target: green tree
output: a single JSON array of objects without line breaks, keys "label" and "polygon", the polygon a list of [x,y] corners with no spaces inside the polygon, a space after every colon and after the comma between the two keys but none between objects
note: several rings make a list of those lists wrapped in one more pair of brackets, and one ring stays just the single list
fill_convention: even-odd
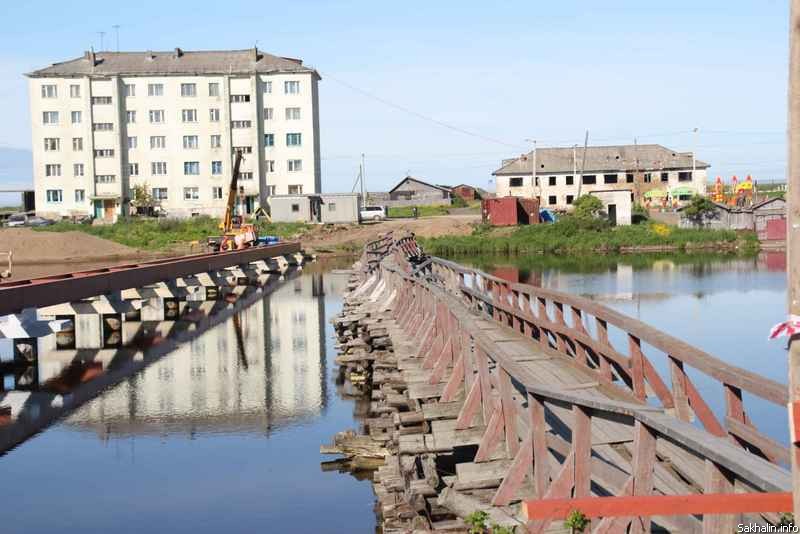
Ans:
[{"label": "green tree", "polygon": [[143,184],[134,185],[132,191],[132,196],[131,205],[137,209],[137,211],[141,211],[149,213],[156,207],[160,205],[159,201],[155,199],[147,182]]},{"label": "green tree", "polygon": [[598,197],[590,195],[582,195],[573,202],[574,209],[573,214],[578,217],[593,218],[598,217],[604,208],[602,201]]},{"label": "green tree", "polygon": [[698,195],[695,195],[683,210],[684,215],[694,224],[700,226],[704,225],[705,221],[715,217],[717,213],[717,207],[711,200],[706,197]]}]

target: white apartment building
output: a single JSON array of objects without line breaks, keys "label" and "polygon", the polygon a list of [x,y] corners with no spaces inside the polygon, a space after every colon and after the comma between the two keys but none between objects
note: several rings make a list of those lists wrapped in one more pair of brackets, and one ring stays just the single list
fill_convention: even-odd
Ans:
[{"label": "white apartment building", "polygon": [[660,190],[667,194],[675,192],[678,199],[685,200],[689,193],[705,194],[706,188],[708,163],[693,159],[692,153],[681,153],[657,144],[646,145],[588,146],[584,160],[583,147],[566,147],[540,148],[535,151],[536,173],[532,172],[534,157],[532,152],[515,159],[504,160],[502,166],[494,172],[497,196],[539,197],[541,207],[566,209],[581,194],[586,194],[596,191],[630,191],[633,202],[641,202],[645,193],[652,190]]},{"label": "white apartment building", "polygon": [[108,221],[128,212],[134,186],[146,186],[169,216],[220,215],[224,211],[236,149],[244,153],[240,182],[240,210],[248,214],[265,205],[270,194],[317,194],[321,189],[318,100],[319,74],[296,59],[273,56],[257,49],[222,51],[185,51],[178,48],[169,52],[87,52],[81,57],[28,73],[33,145],[33,171],[37,214],[58,217],[89,214]]}]

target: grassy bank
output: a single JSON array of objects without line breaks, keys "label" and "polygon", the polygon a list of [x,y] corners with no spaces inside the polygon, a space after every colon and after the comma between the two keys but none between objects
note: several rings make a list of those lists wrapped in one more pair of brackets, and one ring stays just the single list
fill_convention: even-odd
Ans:
[{"label": "grassy bank", "polygon": [[[130,219],[107,225],[84,225],[61,222],[51,226],[34,228],[38,231],[54,232],[80,231],[131,247],[150,250],[163,249],[173,245],[195,241],[205,241],[208,236],[220,235],[219,220],[209,217],[195,217],[187,219]],[[274,235],[285,238],[301,235],[311,227],[303,223],[263,223],[258,223],[259,235]]]},{"label": "grassy bank", "polygon": [[735,248],[755,250],[759,247],[755,234],[751,232],[738,233],[730,230],[711,230],[683,229],[662,224],[646,223],[637,225],[601,228],[596,228],[565,217],[557,223],[525,226],[512,229],[483,226],[478,226],[470,236],[452,236],[424,239],[423,244],[427,252],[440,255],[475,254],[538,254],[542,253],[563,254],[600,252],[609,253],[633,250],[645,251],[659,247],[679,251],[705,248],[730,250]]},{"label": "grassy bank", "polygon": [[[444,205],[433,205],[431,206],[418,206],[418,217],[445,215],[449,213],[450,206]],[[389,207],[388,212],[388,216],[391,217],[402,218],[413,217],[413,206],[401,206],[397,207]]]}]

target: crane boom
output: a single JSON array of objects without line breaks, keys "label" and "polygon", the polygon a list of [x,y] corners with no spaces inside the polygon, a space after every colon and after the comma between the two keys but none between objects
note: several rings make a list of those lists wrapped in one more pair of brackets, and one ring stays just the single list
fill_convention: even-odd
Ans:
[{"label": "crane boom", "polygon": [[237,150],[228,194],[226,210],[220,228],[224,234],[231,232],[233,225],[233,217],[236,197],[238,193],[238,182],[240,171],[239,172],[241,161],[243,160],[243,156],[241,150]]}]

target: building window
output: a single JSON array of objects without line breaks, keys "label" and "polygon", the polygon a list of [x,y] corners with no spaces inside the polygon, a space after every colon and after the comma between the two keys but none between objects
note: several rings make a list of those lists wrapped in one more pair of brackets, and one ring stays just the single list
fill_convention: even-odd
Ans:
[{"label": "building window", "polygon": [[138,146],[138,138],[135,136],[128,136],[127,139],[127,145],[128,149],[136,149]]},{"label": "building window", "polygon": [[150,123],[163,123],[164,121],[165,114],[164,110],[149,110],[149,117]]},{"label": "building window", "polygon": [[302,169],[302,160],[298,159],[291,159],[293,160],[288,160],[287,165],[287,170],[291,172],[296,171],[301,171]]},{"label": "building window", "polygon": [[574,176],[570,175],[569,175],[567,176],[566,177],[566,185],[573,185],[574,183]]},{"label": "building window", "polygon": [[70,97],[73,98],[80,98],[81,94],[80,85],[76,84],[71,84],[70,87]]},{"label": "building window", "polygon": [[85,190],[81,189],[79,189],[74,191],[74,196],[76,204],[77,203],[81,203],[85,201]]},{"label": "building window", "polygon": [[683,182],[690,181],[688,182],[692,181],[693,177],[692,175],[692,171],[680,171],[678,174],[678,181]]},{"label": "building window", "polygon": [[210,121],[213,122],[219,122],[220,118],[220,110],[217,108],[212,108],[208,111],[210,111]]},{"label": "building window", "polygon": [[274,196],[276,193],[276,186],[274,185],[267,185],[266,188],[266,192],[267,196]]},{"label": "building window", "polygon": [[190,123],[197,122],[197,113],[196,109],[182,109],[182,121],[185,123],[189,122]]},{"label": "building window", "polygon": [[84,164],[80,163],[76,163],[74,164],[73,165],[73,175],[76,177],[84,176]]},{"label": "building window", "polygon": [[82,119],[82,115],[81,111],[72,111],[71,114],[71,120],[72,124],[80,124]]},{"label": "building window", "polygon": [[82,151],[83,149],[83,140],[80,136],[76,138],[72,138],[72,145],[73,151]]},{"label": "building window", "polygon": [[94,153],[95,158],[107,158],[114,157],[114,149],[96,149],[95,148]]},{"label": "building window", "polygon": [[618,175],[616,174],[605,174],[604,177],[604,183],[607,184],[614,184],[618,183]]},{"label": "building window", "polygon": [[57,86],[53,84],[53,85],[47,84],[49,85],[41,85],[41,94],[42,98],[57,98]]},{"label": "building window", "polygon": [[250,102],[250,95],[244,95],[238,94],[236,95],[231,95],[230,98],[230,102],[234,103],[239,102],[241,103],[246,102]]},{"label": "building window", "polygon": [[651,183],[652,181],[652,173],[644,173],[644,175],[643,179],[645,183]]},{"label": "building window", "polygon": [[661,181],[664,182],[668,182],[669,177],[669,173],[667,172],[662,172],[661,175]]},{"label": "building window", "polygon": [[222,162],[223,161],[212,161],[211,163],[212,175],[221,175],[223,171]]},{"label": "building window", "polygon": [[168,189],[165,187],[158,187],[156,188],[152,188],[152,195],[155,200],[159,201],[163,201],[168,199]]},{"label": "building window", "polygon": [[566,195],[566,204],[569,205],[573,204],[574,199],[574,195]]},{"label": "building window", "polygon": [[597,182],[596,175],[584,175],[582,178],[582,183],[585,185],[589,185],[598,183]]},{"label": "building window", "polygon": [[[292,204],[291,207],[291,211],[294,212],[298,212],[300,211],[300,207],[299,204]],[[290,194],[292,194],[291,192],[290,190]],[[291,190],[291,185],[290,188]]]},{"label": "building window", "polygon": [[210,82],[208,85],[208,93],[210,97],[218,97],[219,95],[219,83],[217,82]]},{"label": "building window", "polygon": [[557,202],[557,197],[553,195],[552,195],[548,197],[548,204],[551,205],[555,205]]},{"label": "building window", "polygon": [[198,136],[194,135],[187,136],[183,136],[183,149],[196,149],[199,147],[199,143]]},{"label": "building window", "polygon": [[52,190],[46,190],[46,196],[47,202],[54,203],[62,203],[62,190],[58,189],[54,189]]},{"label": "building window", "polygon": [[45,175],[49,177],[61,176],[61,164],[45,164]]},{"label": "building window", "polygon": [[288,188],[288,193],[291,194],[302,194],[303,185],[289,185]]},{"label": "building window", "polygon": [[248,154],[252,153],[252,147],[250,146],[240,146],[238,147],[233,147],[233,153],[240,152],[243,154]]},{"label": "building window", "polygon": [[200,171],[200,167],[199,162],[195,161],[187,161],[189,162],[184,162],[183,166],[184,170],[184,175],[199,175]]},{"label": "building window", "polygon": [[263,87],[263,93],[270,94],[272,93],[272,82],[270,81],[265,81]]},{"label": "building window", "polygon": [[196,97],[196,83],[180,83],[180,93],[182,97]]},{"label": "building window", "polygon": [[112,97],[110,96],[93,96],[91,99],[91,103],[94,105],[108,105],[112,104]]},{"label": "building window", "polygon": [[93,126],[93,130],[96,131],[112,131],[113,129],[113,123],[94,123]]},{"label": "building window", "polygon": [[264,120],[273,120],[273,108],[264,108],[263,112],[264,118]]},{"label": "building window", "polygon": [[167,175],[167,162],[151,162],[151,175],[157,176],[158,175]]},{"label": "building window", "polygon": [[239,179],[244,181],[245,180],[252,180],[253,178],[253,173],[251,172],[240,172],[240,174]]},{"label": "building window", "polygon": [[126,121],[128,124],[132,124],[136,122],[136,111],[131,110],[127,110],[129,111],[126,111]]},{"label": "building window", "polygon": [[148,85],[148,96],[163,96],[163,84],[159,83],[152,83]]},{"label": "building window", "polygon": [[138,176],[139,174],[139,168],[138,163],[129,163],[128,166],[128,176]]},{"label": "building window", "polygon": [[328,205],[328,211],[331,212],[335,212],[336,210],[336,204],[332,202],[329,202]]},{"label": "building window", "polygon": [[549,185],[551,186],[555,186],[556,184],[557,177],[555,176],[550,176],[548,180]]},{"label": "building window", "polygon": [[125,84],[124,87],[124,96],[127,97],[135,97],[135,85],[133,84]]},{"label": "building window", "polygon": [[267,173],[274,173],[275,161],[273,160],[266,160],[265,163],[265,168]]},{"label": "building window", "polygon": [[199,200],[199,187],[184,187],[184,200]]},{"label": "building window", "polygon": [[150,149],[161,149],[165,148],[166,140],[165,136],[150,136]]},{"label": "building window", "polygon": [[116,183],[116,179],[115,175],[99,175],[95,176],[95,182],[101,184],[109,184]]},{"label": "building window", "polygon": [[232,121],[231,124],[231,128],[234,129],[239,129],[250,128],[252,125],[251,121],[247,120],[241,120],[237,121]]},{"label": "building window", "polygon": [[222,187],[221,187],[216,186],[212,187],[212,199],[217,200],[219,200],[223,198],[223,191]]},{"label": "building window", "polygon": [[300,81],[285,81],[284,84],[285,94],[299,94],[300,90]]},{"label": "building window", "polygon": [[523,184],[523,178],[521,177],[513,177],[509,179],[509,186],[512,187],[521,187]]},{"label": "building window", "polygon": [[210,144],[211,148],[220,148],[221,146],[221,135],[217,134],[210,136]]},{"label": "building window", "polygon": [[286,133],[286,142],[287,146],[301,146],[301,133]]},{"label": "building window", "polygon": [[264,143],[265,147],[270,147],[274,146],[274,134],[269,133],[264,135]]},{"label": "building window", "polygon": [[43,124],[58,124],[58,111],[44,111],[43,114]]},{"label": "building window", "polygon": [[301,116],[300,115],[300,107],[289,107],[285,109],[285,116],[286,120],[300,120]]},{"label": "building window", "polygon": [[60,151],[60,138],[44,138],[44,151]]}]

